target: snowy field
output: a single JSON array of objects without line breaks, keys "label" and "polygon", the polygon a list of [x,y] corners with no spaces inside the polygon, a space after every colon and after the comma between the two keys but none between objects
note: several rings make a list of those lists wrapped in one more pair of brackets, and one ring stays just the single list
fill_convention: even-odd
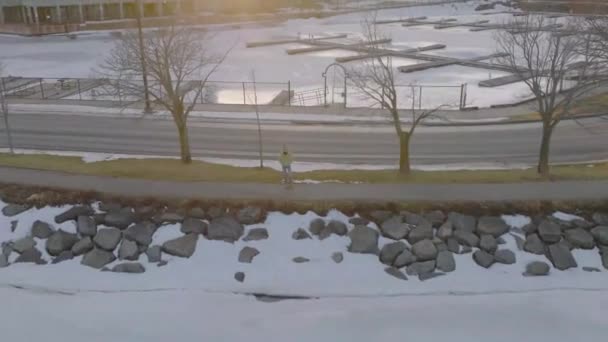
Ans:
[{"label": "snowy field", "polygon": [[[299,92],[323,88],[323,82],[321,75],[326,66],[334,62],[336,57],[350,56],[357,53],[344,50],[334,50],[296,55],[287,55],[284,50],[301,46],[291,44],[252,48],[245,48],[245,42],[309,35],[320,36],[347,34],[350,40],[361,38],[363,12],[320,19],[296,19],[274,24],[262,23],[240,29],[226,28],[215,31],[212,40],[215,49],[222,51],[236,44],[228,58],[215,76],[214,80],[241,82],[250,80],[251,71],[255,70],[257,82],[291,82],[291,89]],[[60,35],[28,38],[11,36],[0,36],[0,58],[7,66],[7,73],[17,76],[40,77],[92,77],[96,75],[93,69],[101,63],[110,49],[114,46],[115,39],[109,32],[81,33],[77,39],[72,40]],[[492,88],[481,88],[477,85],[479,81],[507,75],[501,72],[454,65],[406,74],[398,73],[398,84],[407,84],[453,86],[453,88],[425,88],[422,98],[422,106],[427,107],[442,104],[458,106],[460,95],[460,85],[467,83],[467,105],[485,107],[490,105],[517,102],[526,97],[527,91],[522,83],[508,85]],[[380,25],[381,30],[393,40],[389,48],[398,49],[417,47],[433,44],[447,44],[447,49],[426,52],[430,54],[467,58],[492,54],[496,49],[493,36],[495,31],[469,32],[468,28],[453,28],[438,30],[429,25],[406,28],[399,23]],[[492,23],[502,23],[512,17],[508,14],[483,15],[473,10],[479,2],[473,1],[469,3],[382,10],[378,12],[378,20],[426,16],[431,20],[454,18],[461,22],[488,20]],[[243,94],[237,85],[218,91],[217,101],[224,103],[243,103]],[[285,87],[269,86],[260,90],[260,103],[266,103]],[[354,89],[349,89],[348,106],[370,106],[369,101],[363,99]],[[393,63],[394,67],[422,62],[395,57]],[[251,103],[251,90],[247,88],[244,102]],[[344,65],[353,69],[362,62],[351,62]],[[319,100],[304,101],[304,105],[317,105]],[[329,73],[329,86],[333,87],[334,75]],[[337,102],[340,95],[334,95]],[[403,105],[409,105],[405,99]]]}]

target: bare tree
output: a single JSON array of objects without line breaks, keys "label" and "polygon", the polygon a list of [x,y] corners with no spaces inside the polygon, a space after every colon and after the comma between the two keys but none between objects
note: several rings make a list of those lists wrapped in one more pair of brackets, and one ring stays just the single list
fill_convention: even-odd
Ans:
[{"label": "bare tree", "polygon": [[557,24],[556,20],[530,15],[513,20],[509,25],[511,29],[498,31],[495,38],[499,49],[506,56],[499,59],[499,63],[506,65],[512,73],[524,82],[534,98],[537,111],[540,115],[542,123],[542,134],[537,168],[537,172],[544,177],[548,177],[550,173],[549,162],[551,138],[555,128],[564,117],[571,115],[571,109],[576,100],[601,84],[598,73],[601,69],[600,61],[592,52],[591,35],[573,19],[569,19],[561,33],[555,33],[547,28]]},{"label": "bare tree", "polygon": [[8,116],[9,112],[7,98],[7,90],[5,89],[3,77],[4,77],[4,65],[0,60],[0,111],[3,116],[4,124],[7,137],[7,141],[9,148],[10,154],[14,153],[14,149],[13,147],[11,131]]},{"label": "bare tree", "polygon": [[[179,137],[181,161],[189,164],[191,160],[187,123],[189,115],[201,97],[207,82],[228,55],[230,49],[219,55],[211,53],[209,47],[209,37],[201,31],[186,27],[169,27],[149,32],[144,36],[141,43],[136,32],[127,32],[120,40],[101,66],[100,71],[104,77],[108,78],[108,84],[120,98],[136,102],[146,101],[146,92],[154,104],[170,112],[176,125]],[[147,70],[147,88],[142,82],[143,70]]]},{"label": "bare tree", "polygon": [[[367,45],[373,57],[365,60],[362,67],[349,69],[351,82],[363,95],[382,108],[387,110],[399,141],[400,150],[399,163],[399,171],[404,174],[409,174],[411,170],[410,157],[410,141],[418,125],[426,119],[433,116],[435,112],[445,105],[441,105],[430,109],[415,108],[421,94],[416,92],[417,85],[401,86],[396,82],[394,69],[392,63],[392,58],[383,53],[382,45],[387,39],[378,29],[375,23],[375,13],[363,20],[362,25]],[[410,117],[406,118],[407,124],[403,122],[399,105],[400,100],[411,100]]]}]

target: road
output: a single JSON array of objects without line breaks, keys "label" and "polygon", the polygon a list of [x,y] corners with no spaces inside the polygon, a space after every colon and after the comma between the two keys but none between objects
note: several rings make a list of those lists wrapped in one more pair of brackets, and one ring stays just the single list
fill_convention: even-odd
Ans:
[{"label": "road", "polygon": [[[179,152],[177,134],[173,123],[170,119],[126,118],[96,116],[20,113],[9,116],[14,143],[17,148],[42,150],[94,152],[145,155],[176,156]],[[516,124],[461,127],[420,127],[415,134],[412,144],[412,158],[414,165],[432,165],[494,163],[513,165],[535,163],[540,137],[540,124]],[[345,125],[263,125],[263,139],[266,158],[274,158],[283,144],[288,144],[295,154],[298,161],[349,164],[397,165],[398,144],[391,125],[368,127]],[[193,156],[201,158],[256,159],[258,155],[257,128],[254,124],[209,122],[193,118],[190,122],[190,139]],[[558,127],[553,138],[551,161],[555,163],[595,161],[608,159],[608,120],[600,118],[589,118],[580,122],[584,127],[573,121],[564,121]],[[4,125],[1,123],[0,147],[7,147]]]}]

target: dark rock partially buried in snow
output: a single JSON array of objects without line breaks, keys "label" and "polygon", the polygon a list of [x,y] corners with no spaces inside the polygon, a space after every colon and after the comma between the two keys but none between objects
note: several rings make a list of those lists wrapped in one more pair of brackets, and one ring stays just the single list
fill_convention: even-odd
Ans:
[{"label": "dark rock partially buried in snow", "polygon": [[15,216],[21,213],[26,211],[32,207],[28,205],[14,204],[9,204],[4,207],[3,206],[2,213],[3,215],[9,217]]},{"label": "dark rock partially buried in snow", "polygon": [[119,248],[118,252],[118,256],[120,260],[137,260],[139,256],[139,253],[137,243],[133,241],[124,239],[126,240],[123,240]]},{"label": "dark rock partially buried in snow", "polygon": [[262,209],[258,207],[249,206],[239,210],[237,214],[237,219],[241,224],[248,225],[259,223],[261,220],[263,213]]},{"label": "dark rock partially buried in snow", "polygon": [[351,242],[348,248],[348,252],[355,253],[374,254],[378,253],[378,241],[379,235],[377,231],[371,228],[364,226],[357,226],[349,232],[348,235],[351,241]]},{"label": "dark rock partially buried in snow", "polygon": [[8,259],[4,254],[0,254],[0,268],[3,268],[8,266],[9,264]]},{"label": "dark rock partially buried in snow", "polygon": [[310,261],[310,259],[303,257],[299,256],[294,258],[291,260],[295,263],[305,263]]},{"label": "dark rock partially buried in snow", "polygon": [[325,228],[325,224],[324,220],[320,218],[315,218],[317,219],[312,220],[309,225],[309,230],[311,234],[315,235],[319,235]]},{"label": "dark rock partially buried in snow", "polygon": [[123,263],[115,265],[112,269],[111,271],[113,272],[120,273],[130,273],[134,274],[143,273],[145,272],[145,267],[141,264],[137,262],[126,262],[128,263]]},{"label": "dark rock partially buried in snow", "polygon": [[394,216],[383,222],[380,226],[380,230],[383,236],[395,240],[399,240],[405,238],[408,234],[410,232],[411,228],[409,224],[403,222],[401,216]]},{"label": "dark rock partially buried in snow", "polygon": [[423,240],[432,240],[433,238],[433,228],[429,225],[421,225],[412,229],[409,233],[407,238],[409,243],[413,245],[414,244]]},{"label": "dark rock partially buried in snow", "polygon": [[54,264],[61,263],[61,262],[73,259],[74,257],[73,253],[70,251],[64,251],[57,256],[58,257],[53,258],[52,262],[50,263]]},{"label": "dark rock partially buried in snow", "polygon": [[15,261],[15,263],[33,263],[41,265],[42,264],[46,264],[47,262],[46,261],[42,259],[42,255],[40,251],[33,247],[29,249],[24,251],[23,251]]},{"label": "dark rock partially buried in snow", "polygon": [[473,233],[465,230],[456,230],[453,234],[454,239],[460,244],[466,246],[473,247],[477,247],[479,244],[479,237]]},{"label": "dark rock partially buried in snow", "polygon": [[572,229],[565,231],[565,237],[568,242],[575,248],[588,249],[593,249],[595,246],[594,238],[588,231],[582,228],[575,228],[577,229]]},{"label": "dark rock partially buried in snow", "polygon": [[334,262],[336,263],[340,263],[342,262],[344,257],[343,258],[343,253],[339,252],[334,252],[331,257]]},{"label": "dark rock partially buried in snow", "polygon": [[476,228],[476,219],[475,217],[454,212],[450,212],[448,215],[448,220],[452,222],[455,231],[465,231],[471,233],[475,232]]},{"label": "dark rock partially buried in snow", "polygon": [[57,256],[62,252],[71,249],[79,240],[76,234],[67,233],[60,229],[52,234],[46,241],[46,249],[48,253],[52,256]]},{"label": "dark rock partially buried in snow", "polygon": [[243,239],[243,241],[251,241],[264,240],[269,238],[269,236],[268,232],[266,228],[253,228],[248,231],[246,236]]},{"label": "dark rock partially buried in snow", "polygon": [[83,236],[95,236],[97,232],[97,224],[94,219],[94,218],[87,216],[78,216],[77,221],[77,232]]},{"label": "dark rock partially buried in snow", "polygon": [[135,221],[135,215],[131,212],[126,210],[122,210],[117,212],[111,212],[107,214],[104,219],[104,222],[106,226],[114,227],[123,230],[125,229]]},{"label": "dark rock partially buried in snow", "polygon": [[486,234],[491,235],[496,238],[504,234],[509,231],[509,226],[505,223],[503,219],[499,217],[484,216],[479,218],[477,225],[477,230],[476,230],[479,235],[484,235]]},{"label": "dark rock partially buried in snow", "polygon": [[170,255],[189,258],[194,254],[199,234],[189,234],[184,236],[164,242],[162,246],[162,251]]},{"label": "dark rock partially buried in snow", "polygon": [[494,256],[482,250],[478,250],[473,253],[473,258],[476,263],[480,266],[484,267],[485,268],[489,268],[494,262]]},{"label": "dark rock partially buried in snow", "polygon": [[254,257],[258,255],[260,253],[257,249],[252,247],[247,246],[242,249],[241,250],[238,257],[238,261],[242,263],[251,263]]},{"label": "dark rock partially buried in snow", "polygon": [[21,254],[25,251],[35,247],[37,243],[34,239],[28,236],[29,237],[24,237],[13,242],[13,243],[12,247],[14,251]]},{"label": "dark rock partially buried in snow", "polygon": [[394,267],[386,267],[385,270],[386,273],[398,279],[403,280],[408,280],[407,276],[401,271],[398,269]]},{"label": "dark rock partially buried in snow", "polygon": [[113,251],[118,245],[122,237],[122,234],[120,230],[113,228],[106,228],[102,229],[99,229],[97,234],[94,238],[94,242],[96,246],[102,249],[109,251]]},{"label": "dark rock partially buried in snow", "polygon": [[36,238],[45,239],[49,238],[53,233],[53,229],[51,225],[45,222],[38,220],[36,220],[33,224],[31,230],[31,235]]},{"label": "dark rock partially buried in snow", "polygon": [[148,221],[144,221],[133,225],[128,228],[124,232],[124,237],[125,239],[137,242],[140,245],[147,246],[152,243],[152,237],[155,232],[157,228],[153,222]]},{"label": "dark rock partially buried in snow", "polygon": [[409,275],[418,275],[427,273],[431,273],[435,270],[436,264],[435,260],[428,260],[430,261],[417,262],[413,263],[406,268],[406,273]]},{"label": "dark rock partially buried in snow", "polygon": [[345,236],[348,232],[346,224],[340,221],[336,220],[331,220],[327,225],[327,229],[328,229],[333,233],[340,236]]},{"label": "dark rock partially buried in snow", "polygon": [[416,256],[418,261],[422,261],[433,260],[437,257],[438,252],[436,247],[431,240],[423,240],[414,244],[411,249],[412,253]]},{"label": "dark rock partially buried in snow", "polygon": [[559,242],[561,239],[561,233],[562,235],[561,227],[556,223],[550,220],[544,220],[538,227],[538,234],[541,239],[545,242],[550,244]]},{"label": "dark rock partially buried in snow", "polygon": [[554,267],[560,270],[565,270],[571,268],[575,268],[578,266],[573,256],[570,251],[565,245],[561,243],[557,243],[549,246],[547,250],[547,255],[549,259],[553,264]]},{"label": "dark rock partially buried in snow", "polygon": [[585,267],[582,267],[583,271],[590,272],[600,272],[602,271],[598,268],[594,267],[583,266]]},{"label": "dark rock partially buried in snow", "polygon": [[397,257],[399,255],[407,248],[406,244],[400,241],[388,243],[383,246],[380,252],[379,258],[381,263],[388,265],[392,265]]},{"label": "dark rock partially buried in snow", "polygon": [[148,262],[152,263],[159,262],[161,261],[162,253],[162,251],[161,246],[155,245],[157,246],[152,246],[147,249],[145,253],[146,253],[148,260]]},{"label": "dark rock partially buried in snow", "polygon": [[185,218],[183,222],[181,224],[180,231],[185,234],[189,234],[192,233],[206,235],[207,233],[207,223],[200,219],[194,218]]},{"label": "dark rock partially buried in snow", "polygon": [[223,217],[216,218],[212,220],[208,228],[208,239],[213,240],[220,240],[232,243],[240,239],[244,232],[244,228],[235,218],[228,216],[221,216]]},{"label": "dark rock partially buried in snow", "polygon": [[516,262],[516,258],[515,254],[511,250],[505,249],[500,249],[502,250],[497,250],[494,255],[494,258],[495,262],[503,264],[513,264]]},{"label": "dark rock partially buried in snow", "polygon": [[447,275],[445,273],[437,272],[433,272],[429,273],[423,273],[418,275],[418,277],[420,281],[424,281],[438,277]]},{"label": "dark rock partially buried in snow", "polygon": [[245,275],[244,272],[236,272],[234,275],[234,279],[239,282],[243,283],[245,279]]},{"label": "dark rock partially buried in snow", "polygon": [[546,263],[541,261],[535,261],[528,263],[526,266],[526,270],[524,274],[524,276],[543,276],[548,275],[550,270],[550,266]]},{"label": "dark rock partially buried in snow", "polygon": [[546,249],[544,244],[540,239],[537,234],[532,234],[528,235],[524,243],[523,247],[524,251],[535,254],[539,255],[543,255],[545,253],[545,249]]},{"label": "dark rock partially buried in snow", "polygon": [[99,248],[95,248],[89,252],[85,254],[81,261],[81,264],[88,266],[93,268],[100,269],[106,265],[114,261],[116,258],[113,253]]},{"label": "dark rock partially buried in snow", "polygon": [[410,265],[411,264],[415,262],[416,262],[416,258],[411,252],[409,249],[404,249],[396,258],[393,263],[393,266],[399,268]]},{"label": "dark rock partially buried in snow", "polygon": [[298,228],[292,235],[292,237],[294,240],[311,239],[311,237],[309,233],[304,229],[302,228]]},{"label": "dark rock partially buried in snow", "polygon": [[84,254],[88,252],[94,248],[94,244],[91,238],[92,237],[86,236],[80,240],[72,247],[71,251],[74,256],[78,256]]},{"label": "dark rock partially buried in snow", "polygon": [[479,244],[479,248],[491,254],[492,254],[497,250],[498,246],[496,239],[491,235],[487,234],[483,235],[482,234]]},{"label": "dark rock partially buried in snow", "polygon": [[59,224],[71,220],[76,220],[78,216],[91,216],[94,214],[94,210],[88,206],[75,206],[56,216],[55,217],[55,222]]},{"label": "dark rock partially buried in snow", "polygon": [[436,261],[436,268],[444,272],[451,272],[455,270],[456,266],[454,258],[453,253],[449,251],[442,251],[438,253]]}]

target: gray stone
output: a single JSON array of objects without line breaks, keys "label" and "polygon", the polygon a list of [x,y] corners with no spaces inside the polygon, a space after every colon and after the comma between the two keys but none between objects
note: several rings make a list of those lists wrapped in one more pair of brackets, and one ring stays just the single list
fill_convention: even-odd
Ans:
[{"label": "gray stone", "polygon": [[398,279],[403,280],[408,280],[407,276],[402,272],[398,269],[393,267],[386,267],[385,270],[386,273]]},{"label": "gray stone", "polygon": [[76,220],[78,216],[90,216],[94,214],[94,210],[89,206],[75,206],[58,215],[54,217],[55,222],[59,224],[71,220]]},{"label": "gray stone", "polygon": [[390,211],[386,210],[373,210],[375,211],[370,212],[370,216],[374,221],[374,222],[378,224],[382,223],[391,217],[394,214]]},{"label": "gray stone", "polygon": [[124,263],[118,264],[113,267],[111,271],[113,272],[120,273],[130,273],[135,274],[144,273],[145,269],[143,265],[137,262],[128,262]]},{"label": "gray stone", "polygon": [[245,279],[245,275],[244,272],[236,272],[234,275],[234,279],[239,282],[243,283]]},{"label": "gray stone", "polygon": [[33,247],[29,249],[24,251],[16,258],[15,263],[29,263],[44,264],[48,263],[46,261],[42,259],[42,255],[40,251]]},{"label": "gray stone", "polygon": [[95,236],[97,232],[97,224],[94,219],[94,218],[87,216],[78,216],[77,219],[77,232],[84,236]]},{"label": "gray stone", "polygon": [[73,245],[71,251],[74,256],[78,256],[84,254],[88,252],[94,248],[94,244],[91,238],[92,237],[86,236]]},{"label": "gray stone", "polygon": [[122,242],[118,251],[118,258],[121,260],[137,260],[139,256],[139,252],[138,247],[136,242],[129,240],[124,239]]},{"label": "gray stone", "polygon": [[349,219],[349,223],[353,224],[354,226],[361,225],[365,226],[369,224],[369,220],[366,219],[361,217],[354,217]]},{"label": "gray stone", "polygon": [[208,218],[213,219],[218,218],[225,215],[226,213],[226,209],[218,207],[212,207],[207,210],[207,214]]},{"label": "gray stone", "polygon": [[550,271],[550,267],[547,263],[540,261],[535,261],[528,263],[526,266],[526,270],[524,274],[524,275],[529,276],[543,276],[548,275],[549,271]]},{"label": "gray stone", "polygon": [[32,207],[28,205],[13,204],[9,204],[4,207],[3,206],[2,212],[4,216],[10,217],[15,216],[26,211]]},{"label": "gray stone", "polygon": [[122,237],[122,234],[120,230],[113,228],[105,228],[103,229],[99,229],[97,234],[93,240],[96,246],[105,250],[109,251],[113,251],[118,245]]},{"label": "gray stone", "polygon": [[33,238],[29,237],[25,237],[14,241],[12,246],[13,250],[20,254],[27,250],[28,250],[35,247],[36,246],[36,242]]},{"label": "gray stone", "polygon": [[295,263],[305,263],[310,261],[310,259],[303,257],[299,256],[294,258],[291,260]]},{"label": "gray stone", "polygon": [[161,261],[162,253],[162,251],[161,246],[156,245],[148,248],[145,252],[148,259],[148,262],[152,263],[159,262]]},{"label": "gray stone", "polygon": [[511,233],[510,234],[514,239],[516,243],[517,249],[521,251],[525,249],[524,248],[525,241],[521,236]]},{"label": "gray stone", "polygon": [[550,220],[545,220],[538,226],[538,234],[543,241],[550,244],[560,242],[562,233],[561,228],[558,224]]},{"label": "gray stone", "polygon": [[317,219],[312,220],[309,225],[309,231],[314,235],[319,235],[325,228],[325,224],[324,220],[320,218],[315,218]]},{"label": "gray stone", "polygon": [[564,244],[558,243],[548,246],[547,253],[548,258],[552,263],[554,267],[560,270],[565,270],[571,268],[575,268],[578,266],[573,256],[568,248]]},{"label": "gray stone", "polygon": [[47,223],[39,220],[37,220],[32,224],[31,231],[31,235],[36,238],[45,239],[46,239],[51,236],[53,232],[53,228]]},{"label": "gray stone", "polygon": [[334,262],[336,263],[340,263],[342,262],[344,257],[342,252],[334,252],[331,257]]},{"label": "gray stone", "polygon": [[473,252],[472,247],[468,246],[462,246],[460,252],[460,254],[467,254]]},{"label": "gray stone", "polygon": [[150,245],[152,242],[152,237],[155,232],[157,228],[155,224],[149,221],[145,221],[133,225],[128,228],[124,231],[124,238],[128,240],[134,241],[141,245],[146,246]]},{"label": "gray stone", "polygon": [[575,248],[589,249],[593,249],[595,246],[594,238],[588,231],[582,228],[576,228],[565,231],[565,237],[568,242]]},{"label": "gray stone", "polygon": [[409,224],[403,222],[401,216],[393,216],[381,224],[380,229],[382,235],[388,238],[395,240],[399,240],[405,238],[408,234],[410,232],[411,228]]},{"label": "gray stone", "polygon": [[57,256],[62,252],[71,249],[75,243],[79,241],[79,240],[76,234],[70,234],[60,229],[52,234],[46,241],[46,249],[48,253],[52,256]]},{"label": "gray stone", "polygon": [[65,261],[72,260],[74,257],[73,253],[70,251],[64,251],[54,258],[53,259],[51,263],[54,264],[60,263]]},{"label": "gray stone", "polygon": [[411,252],[416,256],[418,261],[422,261],[433,260],[437,257],[438,252],[436,247],[431,240],[422,240],[412,245]]},{"label": "gray stone", "polygon": [[431,273],[435,270],[436,264],[435,260],[428,260],[430,261],[417,262],[413,263],[406,268],[406,271],[407,275],[412,275],[410,276]]},{"label": "gray stone", "polygon": [[433,228],[429,225],[421,225],[423,226],[418,226],[413,229],[409,232],[408,238],[407,238],[409,243],[413,245],[420,241],[425,240],[432,240],[434,236],[433,235]]},{"label": "gray stone", "polygon": [[400,254],[405,250],[407,246],[403,242],[399,241],[385,244],[382,248],[380,252],[379,258],[381,263],[388,265],[392,265],[399,254]]},{"label": "gray stone", "polygon": [[506,244],[506,241],[503,239],[505,238],[499,237],[497,239],[496,237],[496,242],[498,245],[502,245]]},{"label": "gray stone", "polygon": [[92,216],[92,217],[96,225],[103,225],[105,221],[105,216],[106,214],[101,213],[97,213]]},{"label": "gray stone", "polygon": [[18,224],[18,220],[14,220],[10,222],[11,229],[11,233],[12,232],[14,233],[17,228]]},{"label": "gray stone", "polygon": [[479,244],[479,248],[489,253],[490,254],[492,254],[497,250],[498,246],[495,238],[491,235],[485,234],[486,235],[482,235]]},{"label": "gray stone", "polygon": [[445,214],[441,211],[439,210],[435,210],[424,214],[424,218],[428,221],[430,222],[433,227],[439,227],[445,222],[446,218]]},{"label": "gray stone", "polygon": [[157,267],[162,267],[168,264],[168,261],[164,260],[160,260],[162,261],[158,262]]},{"label": "gray stone", "polygon": [[103,202],[99,203],[99,210],[105,212],[120,211],[122,208],[121,204],[116,202]]},{"label": "gray stone", "polygon": [[407,266],[413,263],[417,260],[415,256],[413,255],[409,249],[404,249],[397,257],[393,262],[393,266],[400,268],[406,266]]},{"label": "gray stone", "polygon": [[228,216],[223,216],[212,220],[208,228],[208,239],[213,240],[223,240],[221,241],[231,242],[231,243],[240,239],[244,232],[244,228],[237,220],[232,217]]},{"label": "gray stone", "polygon": [[292,238],[295,240],[310,239],[311,237],[309,233],[306,230],[302,228],[298,228],[292,235]]},{"label": "gray stone", "polygon": [[597,212],[592,215],[592,219],[597,225],[604,226],[608,226],[608,213],[603,213]]},{"label": "gray stone", "polygon": [[450,212],[448,215],[448,218],[452,223],[455,231],[465,231],[471,233],[475,232],[476,228],[476,219],[475,217],[454,212]]},{"label": "gray stone", "polygon": [[538,228],[535,224],[531,223],[528,224],[521,228],[525,234],[532,234],[537,232]]},{"label": "gray stone", "polygon": [[473,258],[476,263],[481,266],[485,268],[489,268],[494,262],[494,256],[482,250],[478,250],[473,253]]},{"label": "gray stone", "polygon": [[440,243],[434,243],[438,251],[439,252],[444,251],[448,251],[447,244],[443,242]]},{"label": "gray stone", "polygon": [[114,261],[116,258],[113,253],[99,248],[95,248],[89,252],[85,254],[81,261],[81,264],[88,266],[93,268],[100,269],[104,266]]},{"label": "gray stone", "polygon": [[545,249],[546,249],[544,244],[540,239],[537,234],[530,234],[532,235],[528,235],[523,246],[524,251],[535,254],[539,255],[543,255],[545,253]]},{"label": "gray stone", "polygon": [[170,255],[181,257],[185,257],[189,258],[194,254],[199,234],[189,234],[178,238],[167,241],[162,245],[162,251]]},{"label": "gray stone", "polygon": [[177,213],[171,212],[163,212],[163,213],[159,215],[154,217],[154,222],[159,225],[174,224],[180,223],[184,220],[183,216]]},{"label": "gray stone", "polygon": [[207,217],[205,212],[202,208],[198,207],[193,207],[195,208],[191,208],[188,212],[188,216],[193,218],[200,219],[206,219],[206,217]]},{"label": "gray stone", "polygon": [[117,212],[111,212],[105,215],[104,222],[106,226],[114,227],[123,230],[125,229],[135,221],[135,217],[133,213],[124,211]]},{"label": "gray stone", "polygon": [[503,264],[513,264],[516,262],[516,258],[515,253],[510,250],[506,249],[500,249],[502,250],[497,250],[494,255],[494,258],[495,262]]},{"label": "gray stone", "polygon": [[592,222],[590,222],[583,219],[576,219],[572,220],[572,222],[576,227],[574,228],[582,228],[587,230],[592,228],[596,225]]},{"label": "gray stone", "polygon": [[347,251],[354,253],[361,253],[374,254],[378,253],[378,232],[375,230],[365,226],[357,226],[348,233],[348,235],[351,241]]},{"label": "gray stone", "polygon": [[202,219],[190,218],[185,218],[181,225],[180,231],[185,234],[189,234],[192,233],[206,235],[207,231],[207,223],[201,220]]},{"label": "gray stone", "polygon": [[608,245],[608,226],[599,226],[594,228],[590,231],[595,240],[600,244],[604,245]]},{"label": "gray stone", "polygon": [[452,238],[448,238],[446,241],[447,248],[450,252],[458,254],[460,253],[460,245],[456,239]]},{"label": "gray stone", "polygon": [[432,273],[427,273],[419,274],[418,277],[420,281],[425,281],[434,278],[447,275],[445,274],[447,273],[434,272],[430,272]]},{"label": "gray stone", "polygon": [[602,264],[605,269],[608,269],[608,248],[602,252],[600,252],[601,260],[602,260]]},{"label": "gray stone", "polygon": [[250,225],[261,222],[262,217],[263,213],[262,209],[258,207],[249,206],[239,210],[237,214],[237,219],[241,224],[246,225]]},{"label": "gray stone", "polygon": [[466,246],[473,247],[477,247],[479,244],[479,237],[473,233],[466,230],[455,230],[453,236],[459,244]]},{"label": "gray stone", "polygon": [[1,254],[8,258],[11,254],[13,250],[12,242],[10,241],[6,242],[1,242],[0,245],[1,250]]},{"label": "gray stone", "polygon": [[0,254],[0,268],[4,268],[8,266],[9,264],[7,256],[3,255],[5,254]]},{"label": "gray stone", "polygon": [[590,272],[600,272],[602,271],[598,268],[594,267],[583,266],[585,267],[582,267],[583,271]]},{"label": "gray stone", "polygon": [[265,228],[253,228],[248,231],[247,235],[243,238],[243,241],[252,241],[263,240],[268,239],[269,235],[267,229]]},{"label": "gray stone", "polygon": [[332,220],[327,224],[327,228],[333,233],[340,236],[345,236],[348,232],[346,224],[340,221],[336,220]]},{"label": "gray stone", "polygon": [[242,248],[238,256],[238,261],[242,263],[251,263],[254,257],[258,255],[260,253],[257,249],[252,247],[247,246],[243,248]]},{"label": "gray stone", "polygon": [[444,241],[453,236],[453,227],[451,221],[446,221],[446,222],[442,224],[439,228],[437,232],[436,236]]},{"label": "gray stone", "polygon": [[453,253],[449,251],[442,251],[438,253],[436,261],[436,266],[438,270],[445,272],[451,272],[455,270],[456,266],[454,258]]},{"label": "gray stone", "polygon": [[509,226],[505,223],[503,219],[499,217],[485,216],[479,218],[477,226],[477,233],[480,235],[484,235],[486,234],[491,235],[496,238],[504,234],[509,231]]}]

